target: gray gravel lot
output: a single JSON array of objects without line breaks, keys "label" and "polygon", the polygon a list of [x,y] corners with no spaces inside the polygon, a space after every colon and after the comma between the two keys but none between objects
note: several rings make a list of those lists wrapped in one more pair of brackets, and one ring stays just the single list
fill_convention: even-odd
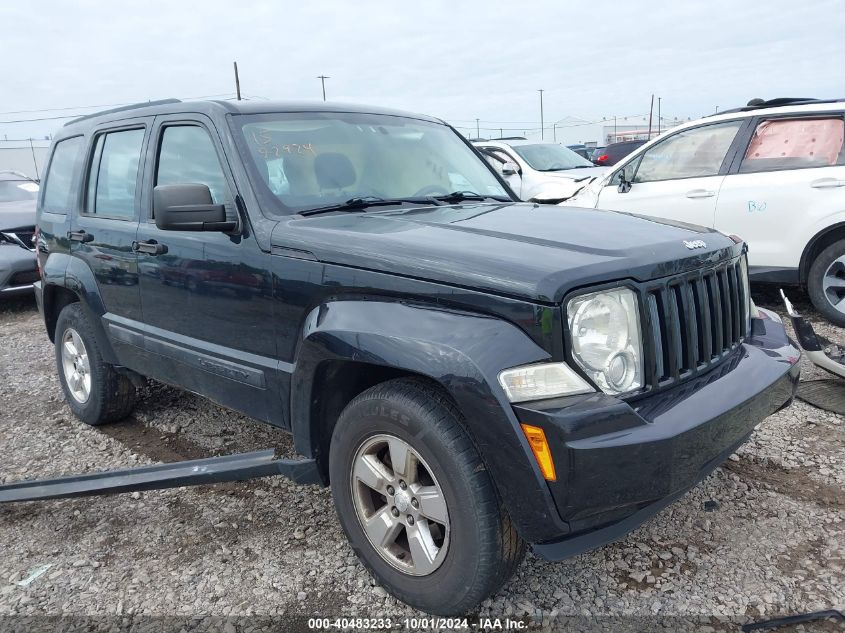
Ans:
[{"label": "gray gravel lot", "polygon": [[[242,483],[0,507],[0,614],[293,615],[420,615],[386,594],[359,565],[338,526],[329,491],[274,478]],[[799,402],[766,420],[742,449],[697,488],[620,542],[554,565],[529,554],[512,581],[482,606],[482,616],[624,615],[745,616],[755,618],[845,606],[845,426],[841,417]],[[121,424],[93,429],[74,419],[64,404],[54,366],[53,351],[31,299],[0,303],[0,445],[2,452],[0,482],[273,447],[289,455],[293,445],[285,434],[219,407],[199,397],[159,384],[149,384],[132,418]],[[793,290],[793,300],[827,336],[845,341],[845,331],[825,325],[811,312],[805,296]],[[773,292],[756,295],[759,304],[777,308]],[[47,570],[25,587],[17,584],[46,564]],[[804,360],[804,378],[822,375]]]}]

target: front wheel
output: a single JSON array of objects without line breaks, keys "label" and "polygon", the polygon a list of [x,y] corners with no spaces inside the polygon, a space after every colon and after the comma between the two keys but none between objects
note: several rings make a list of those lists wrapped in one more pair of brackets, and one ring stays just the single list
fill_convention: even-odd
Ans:
[{"label": "front wheel", "polygon": [[378,385],[357,396],[343,411],[332,435],[329,464],[332,491],[339,518],[351,545],[367,568],[391,594],[407,603],[426,612],[444,615],[464,615],[509,579],[524,555],[525,547],[499,501],[494,485],[463,425],[460,414],[452,402],[435,387],[414,379],[398,379]]},{"label": "front wheel", "polygon": [[130,380],[104,361],[91,324],[86,314],[79,303],[72,303],[63,308],[57,320],[55,339],[56,360],[61,384],[68,404],[75,416],[88,424],[95,426],[123,419],[130,413],[134,405],[136,392]]},{"label": "front wheel", "polygon": [[845,326],[845,240],[839,240],[826,248],[815,258],[809,270],[807,284],[808,293],[813,304],[822,315],[835,325]]}]

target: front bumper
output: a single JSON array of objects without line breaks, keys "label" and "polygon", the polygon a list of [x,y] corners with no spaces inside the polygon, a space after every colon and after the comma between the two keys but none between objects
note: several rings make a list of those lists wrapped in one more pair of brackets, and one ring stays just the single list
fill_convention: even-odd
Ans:
[{"label": "front bumper", "polygon": [[23,248],[12,244],[0,244],[0,298],[5,296],[32,293],[33,283],[38,275],[35,252]]},{"label": "front bumper", "polygon": [[663,392],[627,402],[601,393],[514,406],[520,422],[543,427],[551,445],[559,480],[548,484],[559,513],[571,530],[556,540],[534,544],[535,553],[549,560],[560,560],[623,537],[694,486],[736,450],[766,416],[791,403],[798,381],[800,352],[787,337],[779,317],[763,310],[765,318],[754,320],[752,337],[720,365],[704,375]]}]

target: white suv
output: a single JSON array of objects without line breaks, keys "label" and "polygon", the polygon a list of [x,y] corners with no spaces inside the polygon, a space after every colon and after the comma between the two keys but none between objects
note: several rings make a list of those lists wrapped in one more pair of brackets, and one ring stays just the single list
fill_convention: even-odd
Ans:
[{"label": "white suv", "polygon": [[486,159],[503,177],[521,200],[548,203],[558,203],[571,197],[587,184],[590,180],[608,171],[609,167],[597,167],[592,163],[565,146],[553,142],[531,141],[523,139],[499,139],[473,142]]},{"label": "white suv", "polygon": [[748,243],[751,281],[805,285],[816,308],[834,323],[845,326],[845,152],[842,139],[845,132],[845,100],[779,99],[768,101],[754,99],[746,106],[679,126],[638,149],[601,178],[595,180],[563,204],[626,211],[702,225],[742,237]]}]

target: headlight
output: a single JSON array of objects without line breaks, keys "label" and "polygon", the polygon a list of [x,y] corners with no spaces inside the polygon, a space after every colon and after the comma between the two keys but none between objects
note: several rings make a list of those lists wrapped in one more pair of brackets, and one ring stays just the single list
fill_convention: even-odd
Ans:
[{"label": "headlight", "polygon": [[643,379],[642,341],[637,298],[634,292],[626,288],[610,290],[581,295],[570,300],[567,305],[568,323],[572,341],[572,354],[574,359],[605,393],[616,395],[642,387]]},{"label": "headlight", "polygon": [[530,365],[509,369],[501,372],[498,378],[510,402],[519,402],[595,392],[595,390],[565,363],[543,363],[545,364]]},{"label": "headlight", "polygon": [[745,329],[745,336],[750,338],[751,332],[751,309],[752,303],[750,295],[750,287],[748,273],[747,255],[743,255],[740,262],[740,271],[743,294],[745,300],[743,308],[744,309]]}]

